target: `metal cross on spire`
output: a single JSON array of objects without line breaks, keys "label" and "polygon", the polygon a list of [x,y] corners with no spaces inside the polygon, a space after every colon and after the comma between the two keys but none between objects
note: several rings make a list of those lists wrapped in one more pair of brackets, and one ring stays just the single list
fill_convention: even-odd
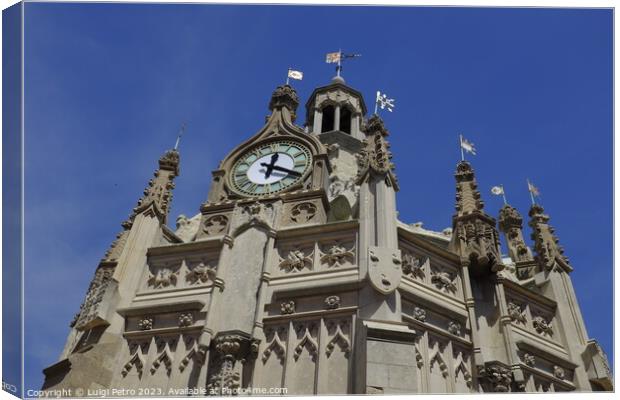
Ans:
[{"label": "metal cross on spire", "polygon": [[336,71],[337,73],[337,77],[341,77],[342,65],[342,60],[349,58],[361,57],[361,54],[353,53],[348,54],[344,54],[341,49],[337,52],[329,53],[326,56],[326,63],[337,63]]},{"label": "metal cross on spire", "polygon": [[182,123],[182,124],[178,134],[174,148],[175,152],[176,150],[177,152],[180,141],[180,140],[182,136],[185,132],[186,126],[186,122]]}]

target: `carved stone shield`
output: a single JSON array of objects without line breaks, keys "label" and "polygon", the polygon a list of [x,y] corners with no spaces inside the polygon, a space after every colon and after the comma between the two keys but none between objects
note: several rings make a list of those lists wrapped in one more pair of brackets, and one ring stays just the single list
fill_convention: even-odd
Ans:
[{"label": "carved stone shield", "polygon": [[392,293],[398,286],[400,282],[402,274],[401,261],[401,251],[388,248],[370,246],[368,252],[369,267],[368,272],[370,281],[373,287],[379,292],[386,295]]}]

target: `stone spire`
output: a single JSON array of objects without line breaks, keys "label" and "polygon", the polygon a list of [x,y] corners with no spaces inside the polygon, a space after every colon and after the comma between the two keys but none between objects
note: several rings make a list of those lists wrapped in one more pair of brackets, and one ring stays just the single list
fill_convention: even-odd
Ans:
[{"label": "stone spire", "polygon": [[461,259],[470,265],[470,270],[476,274],[485,274],[491,271],[496,272],[502,269],[499,247],[499,238],[495,226],[495,219],[483,212],[484,204],[478,191],[473,169],[467,161],[462,161],[458,163],[455,175],[456,181],[456,213],[453,217],[453,233],[450,248],[460,255]]},{"label": "stone spire", "polygon": [[282,112],[285,110],[284,114],[290,117],[290,121],[294,122],[296,118],[296,111],[299,104],[299,99],[295,90],[291,85],[286,84],[277,87],[273,93],[269,105],[270,111],[274,112],[278,111]]},{"label": "stone spire", "polygon": [[523,219],[517,210],[513,207],[507,204],[505,204],[500,211],[499,216],[499,225],[500,231],[504,234],[511,259],[516,263],[533,261],[532,253],[530,249],[526,244],[523,237],[522,226],[523,228]]},{"label": "stone spire", "polygon": [[555,234],[554,228],[549,225],[549,216],[545,214],[542,206],[535,204],[530,209],[529,213],[530,219],[529,225],[532,229],[532,235],[531,237],[535,244],[534,247],[537,261],[542,270],[550,271],[555,267],[559,267],[568,272],[572,271],[568,258],[564,256],[564,249],[559,245],[559,241]]},{"label": "stone spire", "polygon": [[391,161],[392,155],[389,142],[386,139],[389,133],[380,117],[375,114],[369,118],[365,126],[366,139],[363,142],[364,147],[357,156],[358,164],[358,185],[370,171],[378,175],[386,175],[395,191],[398,191],[398,184],[396,176],[394,173],[394,165]]},{"label": "stone spire", "polygon": [[131,227],[133,221],[138,214],[148,209],[152,206],[155,213],[162,224],[166,223],[170,206],[172,199],[172,189],[174,189],[174,178],[179,175],[179,165],[180,159],[178,151],[174,149],[165,152],[159,160],[159,169],[154,172],[154,178],[149,181],[148,185],[145,189],[142,198],[138,200],[137,206],[133,210],[127,221],[123,222],[123,226]]}]

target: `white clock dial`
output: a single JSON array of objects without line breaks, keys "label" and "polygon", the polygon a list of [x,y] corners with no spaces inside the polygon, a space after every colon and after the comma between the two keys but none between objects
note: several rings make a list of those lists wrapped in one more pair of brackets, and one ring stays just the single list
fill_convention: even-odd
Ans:
[{"label": "white clock dial", "polygon": [[255,161],[250,167],[247,172],[247,176],[251,182],[259,184],[269,184],[277,182],[287,177],[290,173],[279,171],[272,171],[267,178],[266,176],[268,165],[270,165],[273,154],[278,154],[277,161],[273,164],[284,169],[292,170],[294,166],[294,159],[285,153],[273,153],[262,157]]},{"label": "white clock dial", "polygon": [[240,195],[260,196],[273,194],[285,190],[298,184],[307,176],[312,164],[312,154],[306,146],[296,141],[284,139],[258,145],[241,155],[235,163],[229,177],[231,188]]}]

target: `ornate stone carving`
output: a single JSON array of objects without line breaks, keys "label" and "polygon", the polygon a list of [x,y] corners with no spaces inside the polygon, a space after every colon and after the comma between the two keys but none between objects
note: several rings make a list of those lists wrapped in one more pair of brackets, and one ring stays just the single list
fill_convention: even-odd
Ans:
[{"label": "ornate stone carving", "polygon": [[357,154],[358,170],[357,178],[358,182],[372,170],[377,174],[387,174],[392,184],[397,187],[398,183],[395,174],[393,173],[394,165],[391,161],[392,157],[390,150],[390,145],[386,138],[388,133],[380,117],[375,114],[367,121],[365,128],[367,137],[363,142],[363,149]]},{"label": "ornate stone carving", "polygon": [[523,362],[527,365],[532,367],[535,365],[536,359],[534,355],[528,353],[524,353],[522,357]]},{"label": "ornate stone carving", "polygon": [[462,374],[467,386],[471,388],[473,384],[473,378],[468,367],[469,363],[466,357],[460,349],[455,350],[454,359],[454,365],[457,365],[454,369],[454,375],[458,376],[459,372]]},{"label": "ornate stone carving", "polygon": [[536,204],[531,207],[529,212],[530,220],[529,224],[532,229],[532,239],[535,243],[536,259],[539,265],[546,270],[551,270],[557,266],[564,270],[572,270],[568,258],[564,256],[564,249],[559,245],[559,241],[554,233],[554,229],[549,224],[549,216],[545,214],[542,206]]},{"label": "ornate stone carving", "polygon": [[309,322],[304,322],[296,325],[296,330],[299,340],[295,347],[293,356],[295,360],[298,360],[305,347],[314,361],[318,353],[318,344],[312,334],[316,329],[315,323]]},{"label": "ornate stone carving", "polygon": [[295,310],[296,304],[294,300],[288,300],[290,301],[283,302],[281,303],[281,307],[280,307],[282,315],[283,314],[291,314],[295,313]]},{"label": "ornate stone carving", "polygon": [[216,268],[205,264],[204,262],[201,262],[195,266],[188,271],[186,275],[186,280],[191,284],[195,284],[206,283],[210,281],[213,282],[216,276]]},{"label": "ornate stone carving", "polygon": [[500,271],[504,267],[501,261],[499,246],[499,237],[495,227],[496,221],[483,211],[484,203],[481,199],[480,193],[477,189],[477,185],[471,165],[465,161],[460,161],[457,166],[455,177],[457,183],[456,188],[456,214],[453,218],[453,225],[454,229],[450,245],[450,249],[460,255],[462,260],[467,260],[472,270],[476,273],[486,273]]},{"label": "ornate stone carving", "polygon": [[221,395],[225,394],[229,394],[240,387],[241,381],[241,359],[243,355],[241,350],[244,344],[248,342],[248,338],[237,334],[225,334],[215,338],[214,343],[214,348],[216,352],[215,364],[213,367],[213,371],[208,380],[207,389],[212,393]]},{"label": "ornate stone carving", "polygon": [[295,112],[299,104],[299,99],[296,92],[294,88],[289,85],[283,85],[277,87],[273,93],[269,105],[269,109],[272,111],[279,108],[284,107],[288,108],[292,115],[292,120],[294,121]]},{"label": "ornate stone carving", "polygon": [[129,230],[125,229],[118,234],[117,233],[116,239],[112,243],[110,247],[106,252],[102,260],[102,261],[107,262],[116,262],[122,253],[126,243],[129,234]]},{"label": "ornate stone carving", "polygon": [[178,323],[180,327],[184,327],[191,326],[194,322],[194,317],[192,312],[188,312],[184,313],[181,313],[179,316]]},{"label": "ornate stone carving", "polygon": [[535,330],[540,334],[551,336],[553,335],[553,332],[551,322],[544,317],[540,315],[534,316],[532,322]]},{"label": "ornate stone carving", "polygon": [[320,259],[321,263],[327,264],[330,267],[343,265],[347,260],[354,262],[355,253],[353,253],[353,249],[348,250],[342,245],[338,241],[328,245],[324,249],[323,254]]},{"label": "ornate stone carving", "polygon": [[454,282],[457,279],[455,274],[440,270],[431,270],[431,282],[439,289],[445,292],[450,293],[456,293],[457,287]]},{"label": "ornate stone carving", "polygon": [[152,317],[143,317],[137,321],[137,328],[141,330],[151,330],[153,327],[154,322],[154,318]]},{"label": "ornate stone carving", "polygon": [[160,351],[153,362],[150,369],[150,372],[153,376],[161,364],[165,366],[168,377],[172,371],[172,352],[170,347],[174,345],[175,341],[169,342],[165,340],[161,340],[158,344],[158,347]]},{"label": "ornate stone carving", "polygon": [[291,213],[290,217],[292,221],[302,224],[307,222],[313,219],[317,212],[317,207],[313,204],[309,202],[304,202],[296,205],[291,209]]},{"label": "ornate stone carving", "polygon": [[157,270],[147,281],[148,285],[155,289],[164,288],[170,286],[176,286],[177,280],[178,271],[174,271],[173,269],[166,267],[162,267]]},{"label": "ornate stone carving", "polygon": [[138,200],[137,204],[132,213],[126,222],[128,228],[132,225],[135,218],[139,213],[147,209],[152,205],[155,209],[160,221],[165,224],[172,198],[172,189],[174,189],[174,178],[179,174],[179,153],[175,150],[169,150],[159,159],[159,170],[154,171],[154,178],[150,180],[142,198]]},{"label": "ornate stone carving", "polygon": [[327,309],[336,309],[340,307],[340,303],[341,301],[339,296],[333,295],[331,296],[326,297],[324,302]]},{"label": "ornate stone carving", "polygon": [[127,362],[123,367],[121,371],[121,376],[126,377],[133,367],[135,369],[139,378],[141,378],[146,360],[146,353],[148,352],[149,342],[135,343],[135,342],[130,344],[130,358]]},{"label": "ornate stone carving", "polygon": [[203,365],[206,358],[207,347],[203,346],[199,346],[197,339],[191,336],[185,336],[186,349],[190,349],[181,361],[179,365],[179,371],[182,372],[186,369],[192,359],[194,359],[199,365]]},{"label": "ornate stone carving", "polygon": [[311,254],[306,255],[301,249],[291,249],[286,258],[280,262],[279,267],[282,270],[288,273],[293,272],[300,272],[305,268],[312,269],[312,261]]},{"label": "ornate stone carving", "polygon": [[368,261],[369,259],[368,275],[371,285],[381,294],[386,295],[395,291],[402,277],[402,263],[400,255],[400,250],[395,250],[384,247],[369,246],[368,251]]},{"label": "ornate stone carving", "polygon": [[448,324],[448,332],[449,332],[454,335],[459,336],[461,336],[461,324],[457,322],[453,321],[450,321]]},{"label": "ornate stone carving", "polygon": [[423,309],[419,307],[414,307],[413,312],[413,318],[419,321],[424,322],[425,322],[426,318],[426,311]]},{"label": "ornate stone carving", "polygon": [[208,235],[216,235],[224,233],[228,225],[228,217],[224,215],[215,215],[206,219],[204,223],[203,231]]},{"label": "ornate stone carving", "polygon": [[525,324],[527,320],[526,318],[525,311],[521,306],[513,302],[508,302],[507,306],[509,315],[511,320],[522,324]]},{"label": "ornate stone carving", "polygon": [[565,377],[565,371],[562,367],[555,365],[553,367],[553,374],[556,378],[561,379],[563,380]]},{"label": "ornate stone carving", "polygon": [[424,279],[423,265],[426,263],[427,259],[422,260],[422,258],[416,257],[412,254],[408,252],[403,252],[402,259],[402,269],[404,274],[416,278]]},{"label": "ornate stone carving", "polygon": [[516,209],[508,205],[504,205],[500,211],[499,219],[498,223],[501,231],[504,232],[509,250],[510,256],[515,262],[531,261],[533,258],[530,249],[525,243],[522,232],[522,218]]},{"label": "ornate stone carving", "polygon": [[348,321],[329,321],[327,325],[329,333],[332,337],[326,346],[326,355],[329,359],[335,348],[337,344],[341,349],[346,357],[348,358],[351,352],[351,343],[349,339],[342,330],[348,330]]},{"label": "ornate stone carving", "polygon": [[276,329],[270,328],[266,329],[266,335],[267,337],[271,336],[262,355],[262,362],[266,363],[272,353],[275,353],[279,359],[282,364],[285,358],[286,350],[286,336],[285,338],[286,330],[284,327],[280,327]]},{"label": "ornate stone carving", "polygon": [[484,379],[485,381],[489,383],[493,391],[498,392],[509,392],[512,379],[512,374],[509,368],[498,363],[486,363],[485,366],[479,366],[478,375]]},{"label": "ornate stone carving", "polygon": [[114,268],[104,267],[99,267],[96,271],[94,277],[89,286],[85,299],[70,326],[80,330],[85,329],[97,323],[104,320],[105,311],[102,307],[102,303],[107,293],[112,293],[114,287],[113,283],[114,281],[112,277],[114,272]]}]

